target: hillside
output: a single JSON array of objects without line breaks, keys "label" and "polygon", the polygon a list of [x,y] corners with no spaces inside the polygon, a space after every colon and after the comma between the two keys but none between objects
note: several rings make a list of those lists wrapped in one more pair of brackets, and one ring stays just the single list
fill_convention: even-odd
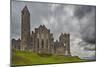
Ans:
[{"label": "hillside", "polygon": [[70,57],[64,56],[50,55],[40,55],[35,53],[23,51],[13,50],[12,53],[12,65],[31,65],[44,64],[52,64],[63,63],[76,62],[80,62],[85,61],[80,59],[81,58],[75,57]]}]

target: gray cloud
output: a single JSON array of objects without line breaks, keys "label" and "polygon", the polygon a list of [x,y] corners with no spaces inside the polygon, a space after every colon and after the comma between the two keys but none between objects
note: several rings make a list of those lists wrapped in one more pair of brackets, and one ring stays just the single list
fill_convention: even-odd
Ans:
[{"label": "gray cloud", "polygon": [[80,32],[83,40],[89,43],[94,43],[95,45],[96,39],[96,26],[95,28],[96,24],[96,7],[94,6],[89,7],[91,6],[81,6],[80,8],[79,6],[75,12],[75,16],[80,20]]},{"label": "gray cloud", "polygon": [[75,13],[75,16],[80,19],[82,18],[87,14],[91,13],[92,11],[96,10],[95,6],[91,6],[87,5],[89,6],[85,5],[87,6],[83,5],[85,6],[77,6]]}]

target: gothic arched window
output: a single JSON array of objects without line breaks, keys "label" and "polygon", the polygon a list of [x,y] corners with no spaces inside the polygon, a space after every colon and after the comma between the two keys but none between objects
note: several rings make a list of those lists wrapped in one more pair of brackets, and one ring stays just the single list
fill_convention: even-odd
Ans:
[{"label": "gothic arched window", "polygon": [[39,39],[37,39],[37,48],[39,51]]},{"label": "gothic arched window", "polygon": [[46,41],[46,48],[48,48],[48,38]]},{"label": "gothic arched window", "polygon": [[42,48],[44,48],[44,42],[42,38]]}]

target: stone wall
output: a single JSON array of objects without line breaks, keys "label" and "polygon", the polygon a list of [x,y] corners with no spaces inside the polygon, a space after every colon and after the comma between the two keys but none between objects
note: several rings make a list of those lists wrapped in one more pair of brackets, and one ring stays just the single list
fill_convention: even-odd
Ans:
[{"label": "stone wall", "polygon": [[63,52],[68,56],[72,55],[70,53],[70,34],[62,33],[59,38],[59,39],[60,46],[61,44],[63,48],[64,47],[63,51],[61,52]]}]

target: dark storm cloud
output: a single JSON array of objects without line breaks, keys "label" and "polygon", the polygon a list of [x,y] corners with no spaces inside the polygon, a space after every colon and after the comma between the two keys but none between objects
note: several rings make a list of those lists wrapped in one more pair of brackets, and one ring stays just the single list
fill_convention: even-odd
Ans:
[{"label": "dark storm cloud", "polygon": [[[96,27],[95,20],[94,18],[96,17],[92,17],[91,19],[86,22],[89,22],[85,24],[87,25],[80,25],[82,26],[81,29],[81,33],[83,40],[87,42],[92,43],[94,44],[96,41],[96,29],[95,25]],[[90,16],[91,16],[91,15],[90,14]],[[83,20],[82,19],[82,21],[83,21]]]},{"label": "dark storm cloud", "polygon": [[81,6],[77,8],[76,7],[75,15],[80,21],[80,32],[83,40],[89,43],[93,43],[93,45],[96,41],[96,7],[94,6],[89,7],[91,6]]},{"label": "dark storm cloud", "polygon": [[75,16],[80,19],[84,17],[85,15],[90,13],[97,8],[94,7],[96,6],[77,6],[75,13]]}]

